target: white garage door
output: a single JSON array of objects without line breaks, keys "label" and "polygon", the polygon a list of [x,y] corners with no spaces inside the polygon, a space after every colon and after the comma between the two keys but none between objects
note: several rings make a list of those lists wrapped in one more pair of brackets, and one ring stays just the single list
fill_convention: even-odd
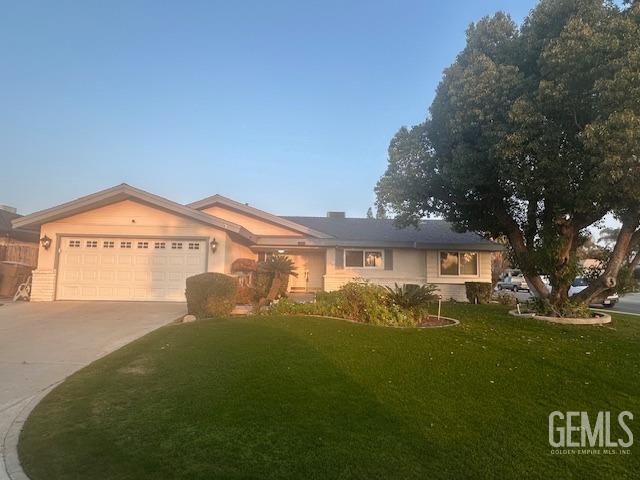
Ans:
[{"label": "white garage door", "polygon": [[185,301],[185,281],[187,277],[206,271],[206,240],[174,239],[159,239],[62,237],[58,271],[57,300],[124,300],[147,301]]}]

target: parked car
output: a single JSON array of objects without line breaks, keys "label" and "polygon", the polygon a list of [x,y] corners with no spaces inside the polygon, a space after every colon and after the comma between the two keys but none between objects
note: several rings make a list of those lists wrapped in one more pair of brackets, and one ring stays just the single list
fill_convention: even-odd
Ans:
[{"label": "parked car", "polygon": [[[588,283],[585,277],[576,277],[570,288],[568,293],[570,297],[579,293],[584,290],[588,287]],[[618,294],[614,294],[608,296],[601,301],[602,306],[609,308],[613,307],[619,300]]]},{"label": "parked car", "polygon": [[505,272],[502,278],[497,284],[497,290],[510,290],[516,292],[523,290],[529,290],[529,287],[521,271],[515,270]]}]

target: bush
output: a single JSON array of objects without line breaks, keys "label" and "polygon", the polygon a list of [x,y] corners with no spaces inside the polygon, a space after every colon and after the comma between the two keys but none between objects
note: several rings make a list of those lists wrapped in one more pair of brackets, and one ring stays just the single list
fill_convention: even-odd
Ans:
[{"label": "bush", "polygon": [[438,298],[435,293],[438,289],[436,285],[431,284],[427,285],[407,284],[400,286],[396,283],[394,288],[386,287],[388,300],[393,303],[407,309],[419,308]]},{"label": "bush", "polygon": [[477,303],[480,304],[486,304],[490,302],[492,291],[492,284],[488,282],[465,282],[465,286],[466,294],[468,301],[473,304]]},{"label": "bush", "polygon": [[563,304],[560,309],[554,307],[548,299],[542,299],[534,297],[527,302],[527,307],[536,313],[536,314],[546,316],[576,318],[588,318],[592,316],[592,313],[587,305],[570,301]]},{"label": "bush", "polygon": [[269,307],[268,314],[304,314],[330,316],[348,319],[359,322],[377,325],[396,326],[414,326],[418,321],[411,312],[389,301],[386,289],[380,286],[364,282],[349,282],[336,291],[319,293],[316,297],[316,302],[307,304],[297,303],[286,300],[281,300]]},{"label": "bush", "polygon": [[502,305],[512,306],[516,306],[517,301],[516,297],[508,293],[503,291],[502,291],[492,293],[492,300]]},{"label": "bush", "polygon": [[254,288],[256,297],[255,298],[256,303],[262,298],[266,298],[268,294],[271,285],[273,274],[269,272],[258,271],[255,276]]},{"label": "bush", "polygon": [[237,286],[237,282],[235,278],[224,274],[210,272],[197,275],[187,278],[186,283],[186,294],[188,313],[194,315],[198,318],[204,318],[229,315],[235,306]]},{"label": "bush", "polygon": [[256,289],[252,287],[248,286],[239,286],[237,289],[235,303],[241,305],[253,304],[257,301],[256,297],[257,297]]}]

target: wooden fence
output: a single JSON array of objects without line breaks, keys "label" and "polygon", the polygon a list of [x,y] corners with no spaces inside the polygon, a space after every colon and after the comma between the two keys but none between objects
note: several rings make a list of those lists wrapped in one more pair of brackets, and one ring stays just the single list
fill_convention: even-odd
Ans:
[{"label": "wooden fence", "polygon": [[11,244],[7,245],[0,245],[0,261],[8,261],[22,263],[30,266],[34,268],[37,266],[38,248],[37,244],[30,245],[28,244]]}]

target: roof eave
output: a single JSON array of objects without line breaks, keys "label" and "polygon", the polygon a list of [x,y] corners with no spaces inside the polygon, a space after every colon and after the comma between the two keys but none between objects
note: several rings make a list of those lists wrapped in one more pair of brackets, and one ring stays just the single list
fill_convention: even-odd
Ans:
[{"label": "roof eave", "polygon": [[271,246],[275,247],[286,246],[307,246],[342,247],[403,248],[407,248],[427,250],[443,250],[447,249],[454,250],[487,251],[501,251],[505,249],[502,245],[494,243],[434,243],[407,241],[393,241],[359,240],[321,239],[302,239],[293,237],[258,236],[256,240],[256,245],[261,246]]}]

